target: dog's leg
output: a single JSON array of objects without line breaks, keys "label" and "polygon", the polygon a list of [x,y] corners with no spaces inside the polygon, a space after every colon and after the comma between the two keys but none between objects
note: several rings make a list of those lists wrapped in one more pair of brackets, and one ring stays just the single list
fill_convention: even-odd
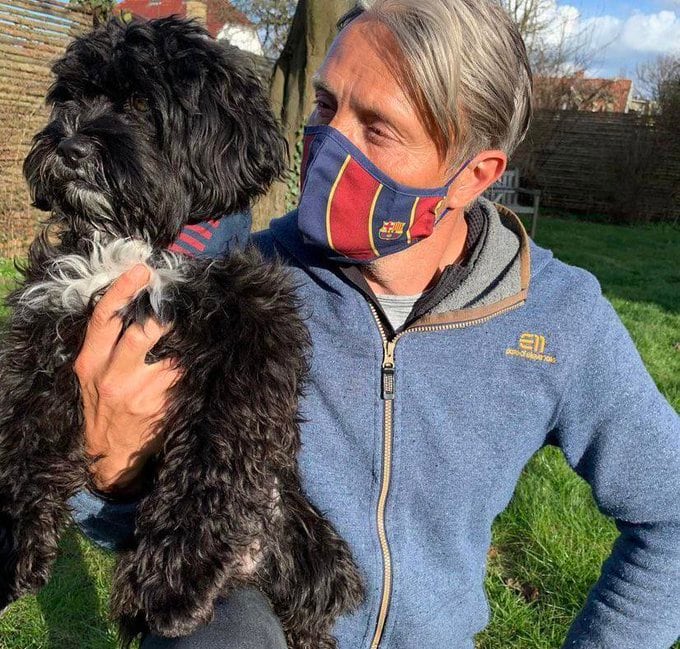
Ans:
[{"label": "dog's leg", "polygon": [[337,642],[330,632],[325,632],[321,633],[315,632],[310,633],[301,629],[299,630],[288,630],[286,633],[286,641],[288,649],[337,649]]},{"label": "dog's leg", "polygon": [[[52,565],[56,557],[59,538],[68,520],[67,496],[54,491],[48,483],[39,480],[33,482],[32,487],[41,491],[40,497],[29,502],[20,504],[15,502],[11,507],[5,505],[0,515],[0,610],[23,595],[36,592],[48,582]],[[9,508],[13,509],[12,515],[7,512]]]},{"label": "dog's leg", "polygon": [[358,607],[363,597],[362,580],[348,547],[331,526],[303,496],[299,487],[295,484],[282,492],[282,508],[286,516],[285,521],[287,544],[282,551],[287,552],[288,556],[271,564],[269,573],[264,577],[261,587],[268,593],[277,613],[284,623],[289,649],[336,649],[336,641],[330,633],[337,617]]},{"label": "dog's leg", "polygon": [[[121,555],[115,572],[111,603],[113,616],[119,621],[122,642],[126,646],[140,633],[148,631],[164,637],[186,636],[212,619],[215,599],[234,587],[252,582],[261,547],[262,520],[266,517],[268,491],[248,482],[250,473],[239,466],[238,459],[228,458],[224,453],[229,447],[224,441],[225,434],[211,435],[196,427],[189,427],[185,432],[173,433],[168,453],[159,460],[157,478],[152,492],[140,502],[135,535],[136,548]],[[259,496],[259,502],[252,501]]]},{"label": "dog's leg", "polygon": [[67,499],[85,483],[86,471],[78,433],[81,429],[76,380],[69,368],[50,378],[36,377],[34,370],[18,366],[15,358],[14,366],[9,369],[5,365],[0,387],[0,407],[3,416],[0,422],[0,609],[23,595],[35,592],[48,581],[52,564],[56,556],[59,537],[68,520]]}]

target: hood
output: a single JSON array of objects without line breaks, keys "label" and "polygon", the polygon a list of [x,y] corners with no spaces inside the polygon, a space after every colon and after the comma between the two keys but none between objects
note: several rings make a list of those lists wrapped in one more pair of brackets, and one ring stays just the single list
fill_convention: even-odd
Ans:
[{"label": "hood", "polygon": [[[481,210],[488,222],[486,238],[476,259],[471,273],[460,285],[430,309],[428,313],[415,322],[413,326],[438,325],[486,317],[524,302],[527,298],[531,280],[552,258],[551,253],[534,245],[516,214],[504,206],[492,203],[480,197],[468,209]],[[292,212],[269,223],[269,232],[275,243],[286,251],[309,274],[323,280],[328,272],[339,273],[334,263],[327,260],[321,251],[305,243],[297,227],[297,211]]]}]

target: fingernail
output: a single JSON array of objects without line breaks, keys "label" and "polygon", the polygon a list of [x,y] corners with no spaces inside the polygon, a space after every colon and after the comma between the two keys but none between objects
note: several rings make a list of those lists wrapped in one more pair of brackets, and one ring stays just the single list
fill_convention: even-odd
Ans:
[{"label": "fingernail", "polygon": [[148,277],[148,270],[146,266],[142,264],[137,264],[132,268],[131,273],[131,279],[138,281],[146,280]]}]

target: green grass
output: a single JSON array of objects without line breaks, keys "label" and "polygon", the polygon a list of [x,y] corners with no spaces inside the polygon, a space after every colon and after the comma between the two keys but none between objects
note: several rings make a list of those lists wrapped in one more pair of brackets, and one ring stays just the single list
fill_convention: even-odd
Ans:
[{"label": "green grass", "polygon": [[[14,288],[16,281],[17,272],[13,261],[4,259],[0,259],[0,297],[4,298],[6,294]],[[4,306],[4,302],[0,302],[0,320],[4,319],[8,313],[8,309]]]},{"label": "green grass", "polygon": [[[597,512],[588,485],[570,470],[558,449],[549,448],[537,454],[526,467],[510,506],[495,522],[486,585],[492,612],[491,624],[478,638],[477,649],[559,649],[568,627],[583,604],[588,590],[596,580],[617,533],[613,523]],[[552,248],[561,260],[586,268],[596,275],[632,335],[654,379],[675,408],[680,410],[680,271],[676,260],[680,247],[680,230],[662,226],[628,228],[562,219],[542,219],[537,238],[539,244]],[[0,622],[0,649],[114,649],[115,631],[105,620],[112,555],[99,551],[73,531],[64,538],[53,580],[37,597],[27,597],[13,605]],[[10,265],[0,263],[0,291],[6,290],[14,274]]]},{"label": "green grass", "polygon": [[114,561],[113,555],[101,552],[74,530],[70,530],[62,539],[60,553],[51,581],[37,596],[25,597],[13,604],[9,611],[0,621],[0,648],[5,649],[76,649],[108,649],[116,646],[114,628],[106,622],[107,611],[108,585]]}]

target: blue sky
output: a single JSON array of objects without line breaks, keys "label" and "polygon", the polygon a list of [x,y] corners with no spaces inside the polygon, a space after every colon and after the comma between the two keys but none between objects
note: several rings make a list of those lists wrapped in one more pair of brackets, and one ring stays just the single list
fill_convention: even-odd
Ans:
[{"label": "blue sky", "polygon": [[669,0],[665,1],[661,0],[638,0],[636,3],[629,0],[580,0],[582,1],[571,3],[583,9],[584,13],[596,15],[608,14],[624,18],[635,12],[650,14],[665,9],[671,9],[680,7],[680,3]]},{"label": "blue sky", "polygon": [[593,53],[593,58],[588,67],[588,76],[624,76],[635,79],[637,65],[663,54],[680,54],[680,0],[553,0],[554,11],[569,21],[575,34],[584,29],[590,34]]}]

